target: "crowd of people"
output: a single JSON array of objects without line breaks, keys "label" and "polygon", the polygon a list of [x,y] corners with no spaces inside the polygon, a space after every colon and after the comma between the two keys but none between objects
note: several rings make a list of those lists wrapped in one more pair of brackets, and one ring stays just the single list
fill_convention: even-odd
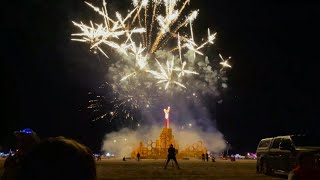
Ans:
[{"label": "crowd of people", "polygon": [[95,160],[90,149],[74,140],[61,137],[52,137],[41,141],[35,132],[30,129],[25,129],[20,131],[16,131],[15,134],[17,138],[17,149],[15,154],[7,158],[4,164],[4,171],[1,180],[53,180],[62,179],[97,180]]},{"label": "crowd of people", "polygon": [[[4,164],[4,171],[1,180],[41,180],[45,179],[49,180],[64,179],[91,180],[97,180],[95,160],[100,161],[102,156],[95,157],[90,149],[74,140],[63,137],[53,137],[41,140],[35,132],[30,129],[25,129],[14,132],[17,140],[17,148],[15,153],[8,156]],[[172,144],[168,150],[168,157],[164,169],[172,159],[179,170],[180,168],[176,159],[176,151]],[[137,160],[140,161],[140,152],[137,155]],[[126,160],[124,156],[123,161]]]},{"label": "crowd of people", "polygon": [[[51,137],[44,140],[41,140],[35,132],[30,129],[24,129],[19,131],[14,132],[17,140],[17,148],[15,153],[8,156],[4,164],[4,171],[1,180],[41,180],[45,179],[50,180],[64,179],[91,180],[97,180],[95,160],[101,160],[101,155],[95,157],[90,149],[74,140],[63,137]],[[165,167],[166,168],[170,160],[173,160],[179,170],[180,168],[176,159],[176,151],[172,144],[168,150],[168,156]],[[140,152],[137,155],[137,160],[140,161]],[[123,161],[126,160],[124,156]]]},{"label": "crowd of people", "polygon": [[[41,141],[35,132],[30,129],[23,129],[25,130],[17,131],[14,133],[17,139],[17,149],[15,154],[8,156],[4,164],[4,172],[0,180],[42,180],[44,179],[51,180],[61,179],[94,180],[97,179],[95,159],[91,150],[87,147],[74,140],[63,137],[52,137]],[[320,180],[320,175],[318,167],[316,166],[314,154],[310,153],[304,153],[299,156],[298,165],[295,169],[291,171],[288,177],[289,180]],[[164,169],[166,169],[169,162],[173,161],[178,169],[181,169],[176,158],[176,150],[171,143],[168,151],[168,155],[165,164]],[[209,154],[202,154],[202,161],[209,161]],[[139,162],[141,157],[141,156],[139,152],[136,157]],[[96,159],[101,161],[101,155]],[[212,160],[214,163],[214,156]],[[125,162],[125,157],[123,159]]]}]

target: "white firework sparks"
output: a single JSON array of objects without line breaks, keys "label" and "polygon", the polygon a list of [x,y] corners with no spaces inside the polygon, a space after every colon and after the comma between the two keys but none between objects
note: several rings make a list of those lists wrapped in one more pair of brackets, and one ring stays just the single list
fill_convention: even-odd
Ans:
[{"label": "white firework sparks", "polygon": [[[147,70],[147,72],[149,72],[154,75],[155,78],[159,80],[157,83],[165,83],[165,90],[167,90],[170,84],[173,83],[181,87],[186,88],[186,86],[178,82],[179,81],[172,80],[172,75],[174,68],[174,58],[173,56],[171,62],[167,61],[166,64],[166,71],[163,67],[159,62],[156,58],[156,60],[159,66],[160,70],[160,72],[155,71],[151,70]],[[180,71],[183,72],[183,70]]]},{"label": "white firework sparks", "polygon": [[[199,43],[195,41],[193,24],[199,14],[199,10],[194,10],[190,12],[184,12],[185,8],[190,2],[190,0],[178,1],[180,0],[132,0],[133,7],[125,14],[122,12],[108,12],[107,3],[103,0],[103,4],[102,8],[97,7],[88,2],[84,2],[103,18],[103,21],[98,23],[90,21],[89,26],[83,23],[73,22],[74,25],[79,28],[80,32],[72,34],[72,40],[87,43],[94,52],[99,52],[108,58],[109,67],[108,72],[113,85],[113,90],[117,92],[122,89],[131,89],[128,92],[128,97],[120,97],[116,104],[126,101],[130,95],[134,103],[141,106],[135,98],[145,98],[149,96],[148,93],[159,93],[152,90],[153,86],[166,92],[176,89],[180,90],[192,89],[189,91],[195,91],[195,87],[216,90],[215,86],[218,81],[216,79],[218,71],[208,61],[208,57],[200,58],[206,56],[204,48],[214,43],[217,33],[212,33],[209,28],[206,40]],[[219,62],[222,68],[231,68],[229,62],[230,58],[226,60],[219,54],[222,61]],[[143,96],[132,96],[139,91]],[[106,50],[113,50],[118,54],[112,54]],[[119,111],[113,111],[114,115]],[[129,88],[125,86],[134,86]]]},{"label": "white firework sparks", "polygon": [[219,63],[221,64],[223,68],[228,67],[226,68],[231,68],[232,67],[228,62],[229,59],[230,61],[231,57],[229,57],[229,58],[225,60],[220,53],[219,55],[221,59],[223,61]]}]

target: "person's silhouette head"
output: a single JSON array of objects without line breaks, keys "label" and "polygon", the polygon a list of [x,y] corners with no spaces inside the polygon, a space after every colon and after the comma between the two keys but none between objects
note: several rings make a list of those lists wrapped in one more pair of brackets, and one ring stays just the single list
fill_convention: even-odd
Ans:
[{"label": "person's silhouette head", "polygon": [[91,151],[85,146],[73,140],[62,137],[56,137],[54,138],[50,138],[37,144],[28,155],[25,160],[22,166],[21,179],[28,180],[36,180],[45,179],[49,180],[66,179],[89,180],[96,180],[96,170],[94,158]]},{"label": "person's silhouette head", "polygon": [[170,147],[173,147],[173,144],[171,144]]},{"label": "person's silhouette head", "polygon": [[14,134],[16,138],[17,142],[17,153],[20,154],[24,154],[31,150],[34,145],[40,142],[40,138],[38,136],[32,129],[28,128],[20,130],[19,131],[15,131]]},{"label": "person's silhouette head", "polygon": [[298,163],[300,167],[307,168],[315,168],[316,166],[316,162],[315,155],[313,153],[309,152],[305,152],[301,153],[298,157]]}]

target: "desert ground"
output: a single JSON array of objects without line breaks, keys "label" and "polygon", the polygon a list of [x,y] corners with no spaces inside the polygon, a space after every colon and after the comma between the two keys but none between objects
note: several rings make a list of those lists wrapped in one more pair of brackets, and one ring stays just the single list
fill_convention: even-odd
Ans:
[{"label": "desert ground", "polygon": [[0,178],[1,180],[1,176],[3,172],[3,166],[5,159],[4,158],[0,158]]},{"label": "desert ground", "polygon": [[[135,160],[129,160],[125,161],[114,159],[103,159],[97,162],[97,169],[98,179],[154,179],[152,180],[161,179],[203,179],[226,180],[284,180],[286,177],[267,176],[260,174],[255,173],[255,160],[236,160],[234,163],[229,160],[218,160],[215,162],[204,162],[200,160],[178,160],[180,165],[181,169],[179,170],[171,166],[174,165],[170,162],[167,169],[163,169],[165,160],[164,159],[152,160],[146,160],[144,159],[139,162]],[[3,167],[4,159],[0,159],[0,175],[3,171]]]}]

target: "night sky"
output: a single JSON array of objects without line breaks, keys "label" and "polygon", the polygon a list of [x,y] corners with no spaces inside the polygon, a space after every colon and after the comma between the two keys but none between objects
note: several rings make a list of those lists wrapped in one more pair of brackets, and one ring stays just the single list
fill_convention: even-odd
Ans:
[{"label": "night sky", "polygon": [[[195,27],[207,27],[218,32],[218,39],[215,44],[223,54],[232,56],[232,62],[233,68],[228,72],[229,82],[229,89],[223,93],[223,103],[217,105],[217,127],[231,144],[234,152],[254,151],[259,140],[264,137],[309,132],[317,132],[320,126],[318,103],[319,99],[319,40],[320,3],[310,3],[303,1],[296,3],[278,3],[254,1],[208,0],[192,0],[191,9],[200,9],[200,15],[196,21]],[[75,139],[98,151],[105,133],[111,131],[113,127],[105,121],[92,122],[87,113],[79,110],[84,108],[88,100],[88,92],[98,87],[104,80],[104,70],[96,56],[89,52],[83,44],[70,41],[70,34],[76,31],[71,22],[72,20],[79,21],[84,18],[95,17],[93,11],[80,0],[57,1],[32,0],[28,1],[13,2],[5,7],[2,29],[1,67],[4,79],[2,86],[2,100],[0,134],[0,148],[10,148],[14,142],[13,131],[23,128],[30,127],[42,137],[63,135]],[[123,3],[114,1],[114,5],[123,8]],[[95,4],[100,4],[100,0],[95,0]]]}]

